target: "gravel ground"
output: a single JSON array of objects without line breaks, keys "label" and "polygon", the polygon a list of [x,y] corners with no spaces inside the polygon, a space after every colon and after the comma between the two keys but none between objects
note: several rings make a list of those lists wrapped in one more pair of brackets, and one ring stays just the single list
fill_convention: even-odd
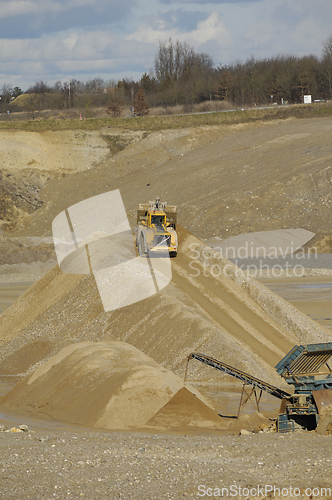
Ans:
[{"label": "gravel ground", "polygon": [[[1,482],[0,499],[74,499],[78,498],[97,499],[117,499],[154,500],[211,497],[240,498],[256,498],[330,497],[322,488],[332,488],[332,460],[331,451],[332,437],[306,433],[287,435],[261,433],[239,436],[193,433],[189,435],[137,433],[129,432],[71,432],[38,430],[25,432],[0,432],[1,462]],[[265,495],[265,486],[279,488],[280,493]],[[258,493],[254,490],[259,486],[263,488]],[[254,488],[249,494],[245,488]]]}]

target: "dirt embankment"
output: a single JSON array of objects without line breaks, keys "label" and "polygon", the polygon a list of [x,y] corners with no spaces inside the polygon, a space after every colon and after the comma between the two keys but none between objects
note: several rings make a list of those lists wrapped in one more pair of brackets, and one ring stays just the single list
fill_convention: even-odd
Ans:
[{"label": "dirt embankment", "polygon": [[[331,218],[332,149],[330,139],[332,126],[330,118],[292,119],[243,125],[207,127],[156,132],[148,135],[109,129],[98,132],[54,132],[32,133],[20,132],[1,131],[0,135],[3,152],[6,158],[1,168],[7,173],[23,172],[27,168],[40,178],[44,188],[38,191],[38,201],[43,207],[19,218],[21,236],[51,236],[51,222],[58,213],[69,206],[96,194],[119,188],[134,226],[137,203],[158,196],[178,206],[180,221],[184,226],[201,239],[217,236],[223,238],[242,233],[293,227],[303,227],[317,234],[328,235],[332,233]],[[131,144],[116,154],[113,147],[125,140]]]},{"label": "dirt embankment", "polygon": [[[41,191],[57,179],[81,172],[87,171],[111,158],[116,153],[131,143],[141,140],[144,136],[144,132],[133,132],[106,128],[98,131],[55,131],[33,132],[1,130],[0,135],[0,229],[11,230],[22,226],[25,222],[29,225],[29,217],[42,207],[47,199],[41,195]],[[46,218],[42,209],[38,213],[41,219]],[[30,235],[37,236],[36,232],[32,231]],[[57,194],[61,199],[61,193]]]}]

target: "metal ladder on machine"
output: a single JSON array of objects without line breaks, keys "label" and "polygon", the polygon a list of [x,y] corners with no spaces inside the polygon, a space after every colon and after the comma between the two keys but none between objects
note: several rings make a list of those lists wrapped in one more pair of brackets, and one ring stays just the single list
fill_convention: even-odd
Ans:
[{"label": "metal ladder on machine", "polygon": [[[255,408],[256,403],[257,412],[259,410],[259,404],[263,391],[268,393],[281,400],[290,397],[290,394],[270,384],[250,375],[220,361],[203,354],[195,353],[191,353],[188,357],[185,373],[184,384],[186,379],[189,363],[191,359],[195,359],[201,362],[221,371],[242,381],[243,383],[242,392],[237,417],[239,417],[241,411],[249,400]],[[255,405],[251,398],[253,395],[255,398]],[[247,390],[247,386],[251,386],[249,390]]]}]

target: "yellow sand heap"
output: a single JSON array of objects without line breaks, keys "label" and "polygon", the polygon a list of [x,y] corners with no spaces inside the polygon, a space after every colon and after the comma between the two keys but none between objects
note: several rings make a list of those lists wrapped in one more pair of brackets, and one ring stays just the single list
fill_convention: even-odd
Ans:
[{"label": "yellow sand heap", "polygon": [[[183,382],[178,376],[160,365],[131,345],[121,342],[89,342],[70,344],[36,369],[34,373],[18,383],[10,393],[3,399],[2,406],[13,409],[27,411],[50,416],[55,419],[83,425],[112,429],[138,428],[147,424],[171,399],[177,393],[178,404],[182,394],[178,392],[183,386]],[[201,395],[189,386],[184,391],[180,407],[182,415],[180,425],[191,425],[201,421],[201,426],[215,427],[219,418],[216,412],[204,403]],[[164,425],[163,410],[156,419],[155,425]],[[190,416],[195,400],[195,415],[192,421]],[[172,425],[179,425],[173,414]],[[183,421],[183,411],[189,415]],[[174,407],[174,400],[170,408]]]}]

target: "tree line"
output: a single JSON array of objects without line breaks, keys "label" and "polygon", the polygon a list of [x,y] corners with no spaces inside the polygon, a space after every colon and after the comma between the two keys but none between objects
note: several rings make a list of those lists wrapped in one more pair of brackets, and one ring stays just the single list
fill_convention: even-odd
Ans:
[{"label": "tree line", "polygon": [[[116,117],[124,106],[133,106],[134,102],[143,98],[145,108],[159,106],[167,107],[177,105],[184,105],[189,111],[194,104],[209,100],[227,101],[231,104],[239,106],[265,105],[273,103],[298,103],[303,102],[304,95],[311,95],[313,100],[327,100],[332,98],[332,34],[324,43],[321,57],[310,55],[302,57],[290,56],[280,56],[258,60],[251,58],[244,62],[215,66],[210,56],[205,53],[198,53],[189,44],[171,40],[160,42],[154,63],[154,71],[144,73],[138,81],[128,78],[106,81],[100,78],[96,78],[83,82],[75,79],[65,82],[57,81],[52,87],[43,81],[37,82],[23,93],[31,95],[27,102],[33,110],[49,107],[58,109],[72,107],[107,106],[110,113]],[[2,106],[6,105],[24,92],[19,88],[4,84],[1,93]]]}]

